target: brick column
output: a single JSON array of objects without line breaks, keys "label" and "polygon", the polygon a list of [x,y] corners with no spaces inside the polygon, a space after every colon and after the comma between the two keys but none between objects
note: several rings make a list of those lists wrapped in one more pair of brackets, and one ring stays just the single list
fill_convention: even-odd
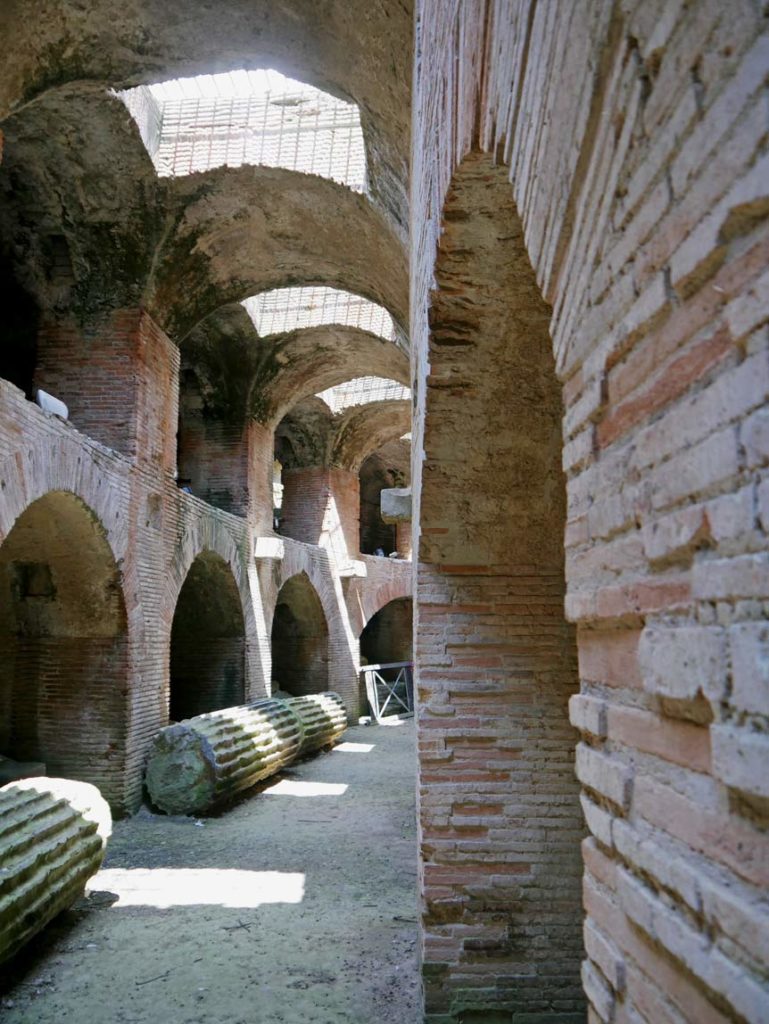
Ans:
[{"label": "brick column", "polygon": [[281,534],[306,543],[317,544],[332,551],[337,558],[344,560],[348,557],[356,557],[359,552],[359,476],[354,472],[336,467],[316,467],[286,469],[283,474],[284,487],[281,526]]},{"label": "brick column", "polygon": [[84,329],[70,321],[47,320],[40,329],[35,385],[62,400],[68,407],[71,421],[79,430],[116,451],[169,473],[175,469],[178,396],[179,350],[156,323],[140,308],[116,310],[97,325]]}]

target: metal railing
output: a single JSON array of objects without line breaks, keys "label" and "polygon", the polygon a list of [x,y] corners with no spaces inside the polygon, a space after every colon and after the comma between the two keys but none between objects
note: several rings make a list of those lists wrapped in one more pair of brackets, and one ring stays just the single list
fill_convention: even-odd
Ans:
[{"label": "metal railing", "polygon": [[387,717],[402,716],[413,716],[414,710],[412,662],[399,662],[368,665],[363,666],[360,671],[364,676],[367,697],[372,716],[378,723]]}]

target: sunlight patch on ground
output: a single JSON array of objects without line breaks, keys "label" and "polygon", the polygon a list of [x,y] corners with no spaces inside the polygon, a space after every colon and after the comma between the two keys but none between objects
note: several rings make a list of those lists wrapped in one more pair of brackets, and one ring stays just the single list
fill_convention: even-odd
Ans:
[{"label": "sunlight patch on ground", "polygon": [[358,743],[345,741],[339,744],[334,747],[334,751],[350,752],[367,753],[374,749],[375,744]]},{"label": "sunlight patch on ground", "polygon": [[264,789],[263,794],[268,795],[283,795],[303,797],[324,796],[335,796],[344,794],[348,788],[347,784],[311,782],[306,782],[284,779]]},{"label": "sunlight patch on ground", "polygon": [[164,909],[181,906],[214,905],[231,908],[255,908],[264,904],[285,903],[297,904],[303,901],[305,877],[304,873],[288,873],[273,871],[252,871],[236,869],[138,868],[125,869],[103,869],[92,879],[90,888],[107,890],[118,895],[119,899],[114,905],[119,907],[146,906]]}]

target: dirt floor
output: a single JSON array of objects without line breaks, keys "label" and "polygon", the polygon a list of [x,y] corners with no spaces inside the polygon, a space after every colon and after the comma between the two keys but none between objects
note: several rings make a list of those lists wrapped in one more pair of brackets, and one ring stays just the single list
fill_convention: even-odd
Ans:
[{"label": "dirt floor", "polygon": [[7,968],[0,989],[0,1020],[5,1024],[362,1024],[416,1024],[420,1019],[416,956],[415,754],[413,721],[397,725],[350,728],[337,748],[291,768],[219,815],[202,819],[163,817],[146,811],[115,825],[104,868],[92,881],[89,896],[60,917]]}]

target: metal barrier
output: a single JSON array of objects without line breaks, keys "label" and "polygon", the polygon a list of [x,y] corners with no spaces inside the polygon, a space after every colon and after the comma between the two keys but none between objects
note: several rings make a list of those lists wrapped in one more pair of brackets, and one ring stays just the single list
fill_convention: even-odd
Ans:
[{"label": "metal barrier", "polygon": [[378,722],[387,717],[400,716],[413,716],[414,710],[412,663],[407,662],[366,665],[359,670],[364,675],[367,697],[373,718]]}]

